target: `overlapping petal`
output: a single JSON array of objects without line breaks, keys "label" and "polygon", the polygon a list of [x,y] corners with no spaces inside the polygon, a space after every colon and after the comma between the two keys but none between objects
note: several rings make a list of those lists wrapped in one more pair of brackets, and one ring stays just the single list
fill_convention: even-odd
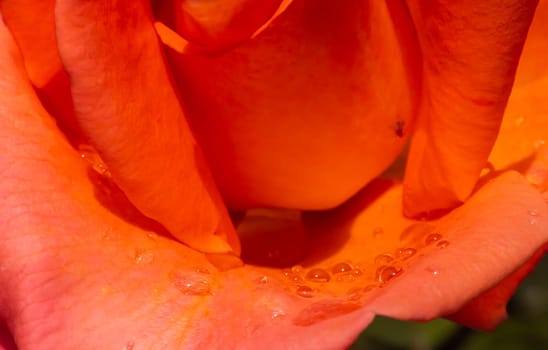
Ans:
[{"label": "overlapping petal", "polygon": [[441,209],[450,209],[463,201],[470,195],[485,164],[498,133],[520,55],[538,0],[501,2],[497,1],[485,1],[480,4],[472,1],[451,1],[441,0],[427,3],[420,1],[409,1],[410,10],[416,26],[423,57],[423,91],[420,115],[411,145],[405,181],[404,208],[407,215],[414,216]]},{"label": "overlapping petal", "polygon": [[401,2],[382,3],[351,0],[343,6],[330,1],[300,0],[293,2],[260,33],[234,49],[215,54],[205,53],[190,42],[182,53],[167,51],[178,83],[190,123],[205,154],[221,193],[230,208],[277,207],[305,209],[325,209],[339,205],[385,169],[401,150],[409,133],[418,100],[420,81],[417,43],[410,18]]},{"label": "overlapping petal", "polygon": [[[46,348],[62,345],[67,348],[96,348],[106,344],[118,347],[229,347],[252,348],[261,347],[333,348],[347,346],[371,320],[374,313],[400,318],[424,320],[457,313],[481,293],[491,291],[529,261],[548,240],[548,207],[537,189],[515,172],[491,173],[492,181],[482,186],[465,205],[437,221],[424,222],[407,219],[401,215],[402,184],[389,180],[376,180],[344,205],[329,212],[305,213],[297,226],[306,237],[306,254],[295,268],[288,270],[248,265],[226,271],[218,270],[204,255],[174,241],[145,229],[147,222],[138,211],[122,208],[131,214],[120,217],[120,205],[106,179],[94,174],[63,138],[33,95],[31,85],[25,81],[22,65],[17,63],[15,48],[2,28],[2,42],[9,50],[1,50],[2,92],[2,155],[0,169],[6,180],[0,184],[4,201],[1,208],[2,235],[0,283],[11,287],[0,292],[0,311],[21,349],[32,348],[39,344]],[[480,328],[491,328],[501,317],[468,319],[465,323]],[[532,110],[525,125],[545,126],[546,119]],[[483,306],[487,314],[500,314],[501,306],[510,293],[506,293],[496,304]],[[515,153],[516,160],[522,160],[534,151],[535,143],[527,141],[523,153]],[[538,128],[524,129],[509,127],[505,134],[511,138],[515,131],[528,137]],[[493,160],[495,171],[507,169],[507,164]],[[128,143],[140,140],[128,137]]]},{"label": "overlapping petal", "polygon": [[153,27],[151,10],[145,1],[127,2],[123,1],[73,2],[57,1],[56,6],[56,28],[60,53],[71,80],[71,89],[75,104],[77,118],[84,132],[105,160],[114,179],[131,201],[146,215],[158,221],[183,242],[199,250],[217,253],[234,252],[239,255],[239,243],[200,150],[188,126],[162,55]]}]

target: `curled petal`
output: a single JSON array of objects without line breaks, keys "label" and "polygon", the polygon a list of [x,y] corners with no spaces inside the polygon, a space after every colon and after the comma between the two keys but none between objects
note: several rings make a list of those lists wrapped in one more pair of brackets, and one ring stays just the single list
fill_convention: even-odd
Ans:
[{"label": "curled petal", "polygon": [[417,30],[423,57],[423,97],[419,119],[410,150],[405,179],[404,208],[406,215],[413,216],[434,210],[451,208],[462,202],[470,195],[485,164],[498,133],[504,111],[511,89],[520,55],[538,0],[501,2],[497,1],[485,1],[480,4],[470,1],[450,1],[440,0],[430,2],[410,1],[409,5]]},{"label": "curled petal", "polygon": [[79,123],[108,166],[115,181],[135,205],[146,215],[160,222],[175,236],[196,249],[209,252],[239,252],[239,243],[199,148],[191,133],[171,82],[153,26],[151,11],[145,1],[136,1],[129,4],[124,1],[57,1],[56,22],[60,53],[71,79],[71,87]]}]

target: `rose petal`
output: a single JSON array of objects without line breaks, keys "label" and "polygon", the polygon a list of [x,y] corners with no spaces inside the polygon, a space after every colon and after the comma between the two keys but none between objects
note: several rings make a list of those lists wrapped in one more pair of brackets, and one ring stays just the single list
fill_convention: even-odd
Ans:
[{"label": "rose petal", "polygon": [[483,2],[479,5],[471,1],[450,1],[440,0],[433,2],[410,1],[409,6],[417,29],[424,60],[424,82],[422,110],[411,146],[405,181],[404,208],[406,215],[413,216],[436,209],[452,208],[466,199],[473,189],[496,138],[513,81],[515,71],[524,41],[538,0],[502,2],[496,1]]},{"label": "rose petal", "polygon": [[186,39],[204,49],[215,51],[225,49],[241,42],[247,39],[273,16],[280,6],[282,0],[255,1],[249,0],[222,0],[203,2],[199,2],[183,0],[177,0],[163,4],[169,6],[170,15],[176,18],[176,29]]},{"label": "rose petal", "polygon": [[152,22],[152,15],[145,1],[136,1],[130,6],[120,1],[79,2],[57,1],[56,22],[60,53],[71,78],[71,87],[76,107],[77,117],[84,131],[107,164],[114,179],[131,201],[146,215],[158,221],[180,240],[201,251],[218,252],[239,251],[238,240],[204,161],[185,120],[161,53]]},{"label": "rose petal", "polygon": [[[538,249],[548,242],[548,208],[540,195],[526,184],[520,176],[514,173],[506,173],[483,188],[464,205],[437,223],[438,231],[451,243],[446,247],[430,253],[427,258],[422,259],[408,269],[406,278],[402,277],[394,282],[382,295],[373,302],[372,307],[382,314],[398,318],[426,320],[441,315],[453,314],[469,300],[500,282],[520,266],[526,263]],[[473,325],[480,328],[491,328],[496,324],[480,322],[500,322],[501,319],[482,319],[480,315]],[[484,306],[501,308],[497,304]],[[396,301],[406,300],[405,306]],[[506,292],[505,297],[504,304],[510,295]],[[491,309],[482,312],[490,313]]]},{"label": "rose petal", "polygon": [[418,50],[410,18],[401,2],[366,2],[359,0],[346,1],[344,5],[328,1],[295,0],[260,33],[232,50],[216,54],[208,54],[188,46],[182,54],[168,51],[191,124],[208,160],[220,190],[229,207],[236,210],[258,207],[275,207],[317,209],[331,208],[343,202],[384,170],[403,148],[418,100]]},{"label": "rose petal", "polygon": [[516,168],[526,176],[528,180],[542,192],[548,190],[548,127],[548,108],[546,92],[548,88],[548,69],[544,62],[548,54],[548,1],[541,1],[538,6],[520,61],[516,77],[516,83],[507,107],[499,135],[489,159],[495,170],[499,170],[507,168]]},{"label": "rose petal", "polygon": [[[11,55],[16,51],[13,46],[1,51],[0,70],[6,92],[0,95],[3,126],[1,171],[7,180],[0,183],[2,233],[0,283],[11,287],[2,289],[0,308],[21,348],[46,347],[86,348],[148,346],[179,347],[218,344],[248,347],[267,346],[309,348],[346,346],[371,320],[371,311],[407,318],[422,319],[453,311],[506,277],[548,240],[548,210],[543,199],[515,173],[507,173],[484,187],[464,206],[440,221],[428,223],[414,222],[400,217],[401,186],[380,179],[342,208],[326,213],[306,215],[303,222],[312,240],[312,252],[293,273],[303,276],[316,266],[330,272],[332,280],[327,283],[307,279],[297,282],[280,270],[248,266],[219,273],[202,255],[174,242],[139,229],[116,217],[98,203],[84,166],[75,153],[62,139],[33,96],[30,85],[21,83],[21,66],[15,66]],[[419,250],[407,259],[388,264],[402,269],[389,280],[378,281],[376,256],[384,252],[396,256],[397,248],[415,247]],[[436,228],[450,243],[443,248],[426,245],[425,240]],[[361,274],[337,276],[332,270],[340,262],[347,262]],[[302,283],[312,287],[312,299],[297,290]],[[8,43],[6,33],[0,26],[1,43]],[[536,215],[528,214],[527,209],[537,209]],[[414,228],[401,233],[411,223]],[[21,91],[14,100],[13,91]],[[523,227],[526,234],[516,232]]]},{"label": "rose petal", "polygon": [[[3,45],[0,58],[1,87],[7,90],[0,94],[2,133],[0,169],[5,179],[0,183],[0,192],[4,200],[0,202],[2,230],[0,285],[11,287],[0,289],[0,318],[5,319],[20,348],[78,348],[131,347],[168,346],[207,344],[238,344],[249,347],[266,340],[276,340],[276,345],[316,347],[320,344],[335,347],[350,344],[355,337],[372,319],[371,313],[355,312],[355,306],[342,310],[329,310],[337,315],[345,315],[312,327],[297,326],[287,320],[278,325],[278,318],[284,319],[283,310],[270,310],[271,298],[257,299],[246,297],[262,292],[249,287],[258,273],[252,269],[237,269],[221,274],[208,263],[203,255],[173,241],[140,229],[115,216],[96,200],[94,185],[89,181],[85,164],[63,139],[33,94],[30,84],[24,80],[22,65],[17,63],[17,50],[11,41],[4,26],[0,26],[0,41]],[[309,304],[276,288],[277,293],[267,292],[280,300],[286,298],[293,304]],[[214,317],[215,332],[201,333],[200,325]],[[230,311],[231,318],[225,319],[225,313],[241,298],[242,312]],[[257,323],[253,315],[272,324]],[[252,328],[243,327],[250,319]],[[233,335],[231,326],[239,330]],[[324,312],[320,317],[330,316]]]},{"label": "rose petal", "polygon": [[493,330],[494,327],[507,318],[506,305],[508,301],[524,278],[529,274],[548,250],[548,245],[539,250],[528,262],[493,288],[473,299],[456,313],[449,316],[449,318],[466,326],[478,329],[487,330]]},{"label": "rose petal", "polygon": [[58,54],[54,23],[54,9],[55,1],[51,0],[36,1],[28,0],[2,0],[0,4],[0,11],[22,54],[26,70],[30,80],[33,84],[43,105],[56,119],[59,126],[72,143],[75,144],[82,141],[82,135],[74,114],[74,110],[70,93],[68,76],[64,70]]}]

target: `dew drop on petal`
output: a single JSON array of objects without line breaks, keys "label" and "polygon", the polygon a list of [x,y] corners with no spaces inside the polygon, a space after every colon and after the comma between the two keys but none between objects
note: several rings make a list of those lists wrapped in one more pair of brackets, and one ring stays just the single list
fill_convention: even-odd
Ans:
[{"label": "dew drop on petal", "polygon": [[395,254],[397,258],[404,260],[411,258],[412,256],[416,254],[417,250],[417,249],[410,247],[406,247],[408,248],[401,248],[397,249]]},{"label": "dew drop on petal", "polygon": [[380,266],[376,271],[377,280],[381,283],[383,283],[383,284],[388,282],[401,273],[401,270],[396,268],[392,266],[388,266],[384,265],[386,266]]},{"label": "dew drop on petal", "polygon": [[117,234],[115,233],[113,228],[109,225],[108,227],[107,225],[102,233],[102,239],[108,241],[113,241],[118,239],[119,238]]},{"label": "dew drop on petal", "polygon": [[108,169],[106,165],[101,158],[97,152],[92,146],[86,145],[79,145],[78,147],[80,154],[81,158],[89,163],[93,170],[97,172],[97,173],[106,177],[111,177],[110,171]]},{"label": "dew drop on petal", "polygon": [[343,274],[348,273],[352,271],[352,266],[349,264],[345,262],[335,264],[332,268],[332,273],[335,274]]},{"label": "dew drop on petal", "polygon": [[271,311],[271,318],[274,319],[280,318],[286,315],[284,311],[280,309],[275,309]]},{"label": "dew drop on petal", "polygon": [[198,295],[200,296],[211,295],[212,285],[211,277],[209,273],[205,273],[192,270],[178,269],[173,272],[171,277],[175,287],[185,295]]},{"label": "dew drop on petal", "polygon": [[443,240],[439,241],[436,245],[437,247],[442,249],[447,247],[450,244],[449,241],[445,240]]},{"label": "dew drop on petal", "polygon": [[425,244],[429,245],[442,239],[442,237],[441,235],[437,233],[435,233],[428,235],[425,239]]},{"label": "dew drop on petal", "polygon": [[383,265],[389,263],[394,260],[394,259],[392,255],[387,253],[383,253],[376,256],[374,262],[378,265]]},{"label": "dew drop on petal", "polygon": [[261,277],[257,279],[257,284],[268,284],[269,282],[269,277],[267,276],[261,276]]},{"label": "dew drop on petal", "polygon": [[432,267],[428,267],[427,269],[426,267],[426,271],[430,273],[432,276],[436,277],[440,275],[440,271],[436,268]]},{"label": "dew drop on petal", "polygon": [[154,255],[153,251],[137,248],[135,250],[134,257],[135,263],[140,265],[144,265],[152,263],[154,259]]},{"label": "dew drop on petal", "polygon": [[154,232],[148,232],[147,235],[148,238],[153,241],[157,241],[158,237],[158,236],[159,235]]},{"label": "dew drop on petal", "polygon": [[303,266],[299,265],[296,265],[291,268],[291,270],[292,272],[297,274],[302,272],[303,270]]},{"label": "dew drop on petal", "polygon": [[529,211],[528,209],[528,214],[531,216],[538,216],[538,211],[534,209],[530,209]]},{"label": "dew drop on petal", "polygon": [[518,116],[514,121],[515,126],[521,126],[525,121],[525,116],[521,115],[522,116]]},{"label": "dew drop on petal", "polygon": [[291,280],[298,283],[299,282],[303,282],[304,280],[301,276],[297,275],[293,275],[291,278]]},{"label": "dew drop on petal", "polygon": [[311,287],[304,285],[300,285],[302,286],[297,287],[296,292],[299,296],[306,298],[310,298],[314,296],[314,289],[311,288]]},{"label": "dew drop on petal", "polygon": [[362,275],[363,273],[361,269],[356,268],[352,270],[351,275],[355,277],[358,277]]},{"label": "dew drop on petal", "polygon": [[323,283],[325,282],[329,282],[331,278],[330,274],[325,270],[320,268],[314,268],[310,270],[306,274],[305,278],[310,281],[315,282]]}]

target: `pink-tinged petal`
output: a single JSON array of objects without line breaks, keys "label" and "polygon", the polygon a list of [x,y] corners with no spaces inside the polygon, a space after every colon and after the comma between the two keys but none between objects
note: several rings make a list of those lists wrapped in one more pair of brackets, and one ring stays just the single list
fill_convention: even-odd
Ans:
[{"label": "pink-tinged petal", "polygon": [[[0,288],[0,318],[5,319],[19,349],[81,349],[150,347],[175,348],[210,347],[219,343],[229,348],[284,347],[312,348],[323,347],[336,348],[349,345],[374,316],[370,313],[359,309],[359,304],[337,301],[310,306],[313,302],[286,291],[286,284],[275,276],[264,284],[261,269],[247,266],[222,273],[208,262],[205,256],[179,243],[136,226],[138,215],[121,218],[113,213],[112,192],[86,164],[63,138],[37,99],[17,59],[17,51],[4,26],[0,24],[0,80],[0,103],[1,149],[0,170],[4,178],[0,185],[0,223],[1,255],[0,284],[10,288]],[[297,310],[309,310],[300,316],[300,323],[293,320]]]},{"label": "pink-tinged petal", "polygon": [[524,265],[493,288],[475,298],[454,314],[449,316],[450,319],[467,326],[473,328],[485,330],[493,330],[494,327],[507,318],[506,305],[508,301],[524,278],[532,271],[535,266],[548,250],[548,244],[540,250]]},{"label": "pink-tinged petal", "polygon": [[80,125],[107,165],[115,181],[140,211],[164,225],[172,234],[185,243],[199,250],[209,252],[239,252],[239,242],[199,149],[189,129],[170,78],[154,29],[151,11],[146,1],[134,1],[130,5],[124,1],[58,1],[56,5],[56,26],[60,53],[71,80],[71,88]]},{"label": "pink-tinged petal", "polygon": [[436,210],[452,208],[465,200],[471,193],[487,160],[498,133],[520,55],[538,0],[492,1],[477,2],[466,0],[455,1],[439,0],[426,2],[421,0],[408,2],[416,26],[423,57],[423,96],[420,114],[410,150],[405,180],[404,207],[406,215],[414,216]]},{"label": "pink-tinged petal", "polygon": [[15,59],[17,51],[4,27],[0,25],[0,90],[0,134],[0,172],[5,178],[0,184],[0,230],[2,265],[0,272],[0,288],[0,318],[5,319],[20,349],[49,348],[81,349],[158,347],[171,348],[224,346],[228,348],[286,347],[305,348],[338,348],[347,346],[377,313],[408,319],[426,319],[454,313],[474,298],[506,279],[548,241],[548,209],[543,198],[516,173],[505,173],[480,189],[465,205],[438,221],[424,222],[405,219],[401,214],[402,186],[391,181],[377,180],[343,206],[329,212],[303,214],[301,227],[308,241],[308,254],[291,271],[247,265],[221,272],[202,254],[174,241],[139,227],[138,212],[120,218],[128,207],[116,208],[108,181],[87,168],[75,151],[65,142],[33,94],[31,85],[25,81],[22,65]]},{"label": "pink-tinged petal", "polygon": [[[501,282],[534,256],[536,251],[548,242],[548,207],[541,196],[519,175],[513,172],[504,174],[487,184],[464,205],[439,221],[436,225],[435,231],[441,234],[450,244],[441,247],[439,241],[432,244],[438,248],[421,258],[406,271],[407,276],[394,281],[372,304],[373,309],[385,315],[405,319],[427,320],[442,315],[452,315],[470,300]],[[480,322],[497,322],[502,320],[478,317],[474,326],[485,329],[492,329],[496,324]]]},{"label": "pink-tinged petal", "polygon": [[341,204],[384,170],[402,149],[408,136],[419,98],[420,73],[419,50],[409,14],[402,2],[371,2],[351,0],[344,3],[322,0],[295,0],[261,32],[233,49],[210,55],[190,42],[181,54],[168,49],[170,62],[178,83],[190,123],[204,151],[222,195],[231,209],[239,210],[257,207],[279,207],[305,209],[327,209]]}]

